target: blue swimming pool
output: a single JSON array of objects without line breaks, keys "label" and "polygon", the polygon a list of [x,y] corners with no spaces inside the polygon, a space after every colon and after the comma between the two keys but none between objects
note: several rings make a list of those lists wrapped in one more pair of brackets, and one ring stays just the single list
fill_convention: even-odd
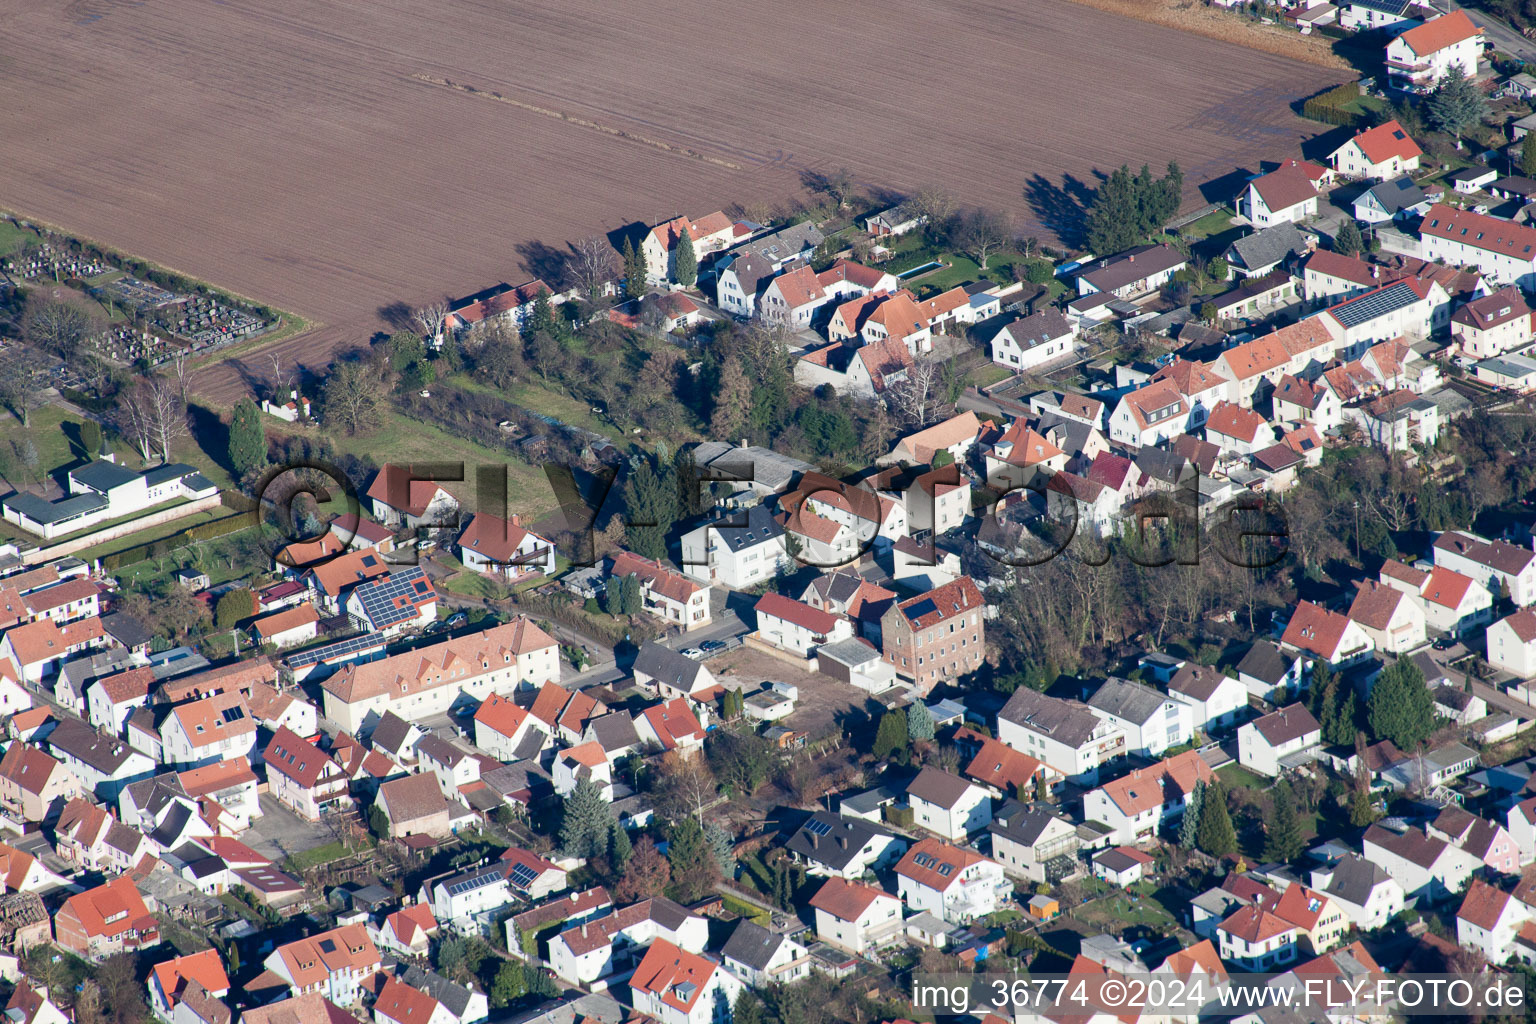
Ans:
[{"label": "blue swimming pool", "polygon": [[920,266],[908,270],[897,275],[899,279],[904,280],[942,267],[943,263],[936,261],[931,261]]}]

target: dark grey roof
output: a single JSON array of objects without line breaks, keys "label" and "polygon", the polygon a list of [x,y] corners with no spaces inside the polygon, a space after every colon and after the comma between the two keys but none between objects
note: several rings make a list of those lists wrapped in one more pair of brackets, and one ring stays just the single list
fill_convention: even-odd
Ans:
[{"label": "dark grey roof", "polygon": [[1345,5],[1351,8],[1374,11],[1396,15],[1403,15],[1408,7],[1412,0],[1347,0]]},{"label": "dark grey roof", "polygon": [[864,582],[863,578],[856,573],[849,571],[829,571],[813,580],[802,597],[814,590],[823,600],[845,605],[857,592]]},{"label": "dark grey roof", "polygon": [[1037,312],[1008,324],[1002,328],[1021,349],[1027,350],[1057,339],[1069,336],[1074,332],[1072,326],[1058,310],[1051,308]]},{"label": "dark grey roof", "polygon": [[814,224],[808,221],[802,221],[766,235],[745,242],[732,249],[733,253],[756,253],[776,263],[781,263],[785,260],[820,245],[824,240],[824,236]]},{"label": "dark grey roof", "polygon": [[474,990],[450,981],[433,972],[425,971],[412,964],[402,977],[403,983],[412,988],[424,991],[448,1008],[455,1018],[462,1019]]},{"label": "dark grey roof", "polygon": [[1356,199],[1356,205],[1362,203],[1366,195],[1371,195],[1386,213],[1394,215],[1399,212],[1425,202],[1427,198],[1421,188],[1407,175],[1397,179],[1376,184]]},{"label": "dark grey roof", "polygon": [[723,959],[735,961],[757,971],[766,971],[785,939],[784,935],[773,932],[744,918],[739,920],[735,928],[721,949],[720,954]]},{"label": "dark grey roof", "polygon": [[158,826],[150,833],[149,838],[162,848],[167,847],[180,837],[191,818],[193,809],[186,803],[178,802],[171,807]]},{"label": "dark grey roof", "polygon": [[929,803],[952,810],[972,787],[971,783],[951,773],[930,766],[923,769],[908,786],[906,791],[909,797],[916,797]]},{"label": "dark grey roof", "polygon": [[1238,665],[1238,673],[1248,675],[1271,685],[1278,685],[1295,660],[1284,656],[1275,644],[1267,640],[1256,641]]},{"label": "dark grey roof", "polygon": [[123,466],[104,460],[95,460],[85,466],[72,470],[69,475],[73,480],[99,491],[106,491],[139,480],[140,474]]},{"label": "dark grey roof", "polygon": [[651,900],[650,919],[674,932],[683,926],[690,916],[689,911],[681,905],[664,897],[656,897]]},{"label": "dark grey roof", "polygon": [[989,832],[1002,836],[1020,844],[1032,848],[1053,821],[1060,821],[1070,824],[1065,818],[1049,807],[1037,804],[1026,807],[1011,799],[997,815],[989,828]]},{"label": "dark grey roof", "polygon": [[633,667],[634,675],[642,674],[687,692],[692,690],[703,666],[700,662],[685,656],[679,652],[648,640],[642,647],[638,654]]},{"label": "dark grey roof", "polygon": [[1134,867],[1141,862],[1122,852],[1117,847],[1097,853],[1092,860],[1103,865],[1108,869],[1117,873],[1125,871]]},{"label": "dark grey roof", "polygon": [[82,721],[66,718],[48,735],[49,746],[59,753],[69,755],[108,776],[114,775],[135,751],[117,739],[102,734]]},{"label": "dark grey roof", "polygon": [[857,818],[850,818],[824,811],[816,811],[785,844],[787,850],[809,861],[821,864],[840,872],[853,862],[857,854],[873,839],[880,836],[895,837],[895,833],[879,825]]},{"label": "dark grey roof", "polygon": [[999,714],[999,718],[1024,727],[1075,748],[1088,741],[1099,724],[1099,718],[1084,705],[1051,697],[1026,687],[1022,687],[1015,691]]},{"label": "dark grey roof", "polygon": [[412,725],[388,710],[375,725],[370,738],[370,743],[376,748],[395,754],[399,754],[408,736]]},{"label": "dark grey roof", "polygon": [[1378,865],[1358,854],[1351,853],[1336,864],[1331,879],[1324,892],[1360,906],[1366,905],[1372,889],[1390,879],[1387,872]]},{"label": "dark grey roof", "polygon": [[115,850],[127,854],[133,854],[142,843],[143,837],[140,831],[113,819],[104,837],[104,842]]},{"label": "dark grey roof", "polygon": [[724,269],[733,273],[736,277],[743,293],[754,298],[760,294],[766,284],[776,273],[773,262],[757,253],[745,252],[732,257]]},{"label": "dark grey roof", "polygon": [[547,732],[536,726],[530,726],[526,731],[523,738],[513,752],[514,760],[524,760],[533,758],[542,750],[548,738]]},{"label": "dark grey roof", "polygon": [[153,636],[148,629],[140,620],[125,612],[114,612],[100,618],[104,630],[126,648],[133,648],[150,642]]},{"label": "dark grey roof", "polygon": [[436,733],[429,733],[418,741],[416,747],[418,755],[449,767],[454,766],[468,757],[468,753]]},{"label": "dark grey roof", "polygon": [[1294,224],[1285,222],[1239,238],[1228,247],[1226,255],[1229,262],[1236,263],[1248,270],[1257,270],[1277,264],[1292,255],[1305,253],[1308,247],[1306,241]]},{"label": "dark grey roof", "polygon": [[4,499],[3,505],[33,521],[46,526],[58,523],[105,508],[109,502],[95,493],[74,495],[55,502],[50,502],[39,496],[26,492],[19,492]]},{"label": "dark grey roof", "polygon": [[1189,466],[1188,460],[1176,453],[1168,450],[1151,447],[1143,447],[1138,452],[1134,460],[1136,467],[1151,478],[1170,486],[1176,485],[1183,480]]},{"label": "dark grey roof", "polygon": [[592,720],[589,726],[594,738],[605,751],[609,752],[639,745],[640,741],[631,716],[628,712],[616,712],[600,716]]},{"label": "dark grey roof", "polygon": [[881,653],[857,637],[850,637],[846,640],[841,640],[816,648],[817,656],[824,656],[841,665],[861,665],[873,658],[879,658]]},{"label": "dark grey roof", "polygon": [[188,477],[197,472],[194,466],[181,463],[163,465],[146,471],[142,474],[147,485],[152,487],[170,480]]},{"label": "dark grey roof", "polygon": [[709,524],[718,535],[721,541],[733,552],[751,548],[763,543],[783,537],[785,531],[766,506],[760,504],[750,507],[745,513],[737,512],[732,516]]},{"label": "dark grey roof", "polygon": [[1140,724],[1146,722],[1160,712],[1163,705],[1168,699],[1164,694],[1147,686],[1117,677],[1111,677],[1086,701],[1090,707],[1124,720]]},{"label": "dark grey roof", "polygon": [[1188,258],[1168,245],[1151,244],[1138,247],[1095,262],[1077,276],[1087,281],[1100,291],[1107,293],[1185,264]]},{"label": "dark grey roof", "polygon": [[547,772],[535,762],[530,760],[521,760],[484,773],[481,778],[487,786],[503,796],[530,790],[536,795],[541,791],[552,791],[552,782]]}]

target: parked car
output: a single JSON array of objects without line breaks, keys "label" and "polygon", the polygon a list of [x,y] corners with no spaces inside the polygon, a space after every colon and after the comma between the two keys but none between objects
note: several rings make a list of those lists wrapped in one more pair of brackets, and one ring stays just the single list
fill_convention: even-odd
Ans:
[{"label": "parked car", "polygon": [[680,652],[683,656],[694,659],[698,659],[704,657],[704,651],[698,648],[688,648]]}]

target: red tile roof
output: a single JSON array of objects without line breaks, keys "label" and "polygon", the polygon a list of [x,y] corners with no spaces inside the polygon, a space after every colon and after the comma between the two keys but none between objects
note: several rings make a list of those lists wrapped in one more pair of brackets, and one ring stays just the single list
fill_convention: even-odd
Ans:
[{"label": "red tile roof", "polygon": [[1464,11],[1457,10],[1451,13],[1432,19],[1402,33],[1397,38],[1408,46],[1416,56],[1425,57],[1464,40],[1480,35],[1481,31]]},{"label": "red tile roof", "polygon": [[827,880],[810,900],[810,907],[823,911],[843,921],[856,921],[875,902],[880,899],[897,900],[891,894],[872,886],[847,881],[838,876]]},{"label": "red tile roof", "polygon": [[801,627],[821,636],[829,635],[836,627],[839,617],[777,593],[770,592],[762,596],[753,608],[759,616],[773,617]]},{"label": "red tile roof", "polygon": [[1331,611],[1315,603],[1303,600],[1298,603],[1282,637],[1282,643],[1330,659],[1339,654],[1338,649],[1350,620],[1345,616]]},{"label": "red tile roof", "polygon": [[963,872],[973,865],[988,862],[988,858],[970,849],[956,846],[931,837],[920,840],[911,847],[896,865],[896,873],[938,892],[945,892],[952,886],[960,883]]},{"label": "red tile roof", "polygon": [[1358,134],[1352,140],[1371,163],[1383,163],[1395,157],[1406,160],[1422,156],[1422,151],[1397,120],[1393,119]]},{"label": "red tile roof", "polygon": [[1527,262],[1536,257],[1536,229],[1499,218],[1441,204],[1433,206],[1424,216],[1420,226],[1420,233],[1453,241]]},{"label": "red tile roof", "polygon": [[1099,788],[1128,818],[1186,796],[1192,792],[1197,782],[1210,783],[1215,777],[1208,763],[1195,751],[1186,751],[1144,769],[1134,769],[1128,774],[1103,785]]}]

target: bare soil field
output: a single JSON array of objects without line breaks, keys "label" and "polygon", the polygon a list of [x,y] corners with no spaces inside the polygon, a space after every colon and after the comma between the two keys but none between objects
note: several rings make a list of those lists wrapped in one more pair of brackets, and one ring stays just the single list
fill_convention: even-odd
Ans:
[{"label": "bare soil field", "polygon": [[[1193,186],[1291,153],[1312,130],[1288,104],[1345,76],[1329,69],[1061,0],[860,0],[832,7],[807,0],[762,4],[706,4],[667,0],[227,0],[8,0],[0,8],[0,205],[308,317],[317,331],[273,343],[282,354],[319,369],[338,348],[366,342],[389,303],[415,303],[537,273],[550,246],[638,222],[794,195],[804,171],[846,165],[868,186],[900,190],[940,181],[971,202],[1005,207],[1041,236],[1069,223],[1095,169],[1178,158]],[[197,389],[219,405],[243,394],[268,360],[249,356],[203,370]],[[503,101],[433,83],[445,81],[504,96]]]}]

